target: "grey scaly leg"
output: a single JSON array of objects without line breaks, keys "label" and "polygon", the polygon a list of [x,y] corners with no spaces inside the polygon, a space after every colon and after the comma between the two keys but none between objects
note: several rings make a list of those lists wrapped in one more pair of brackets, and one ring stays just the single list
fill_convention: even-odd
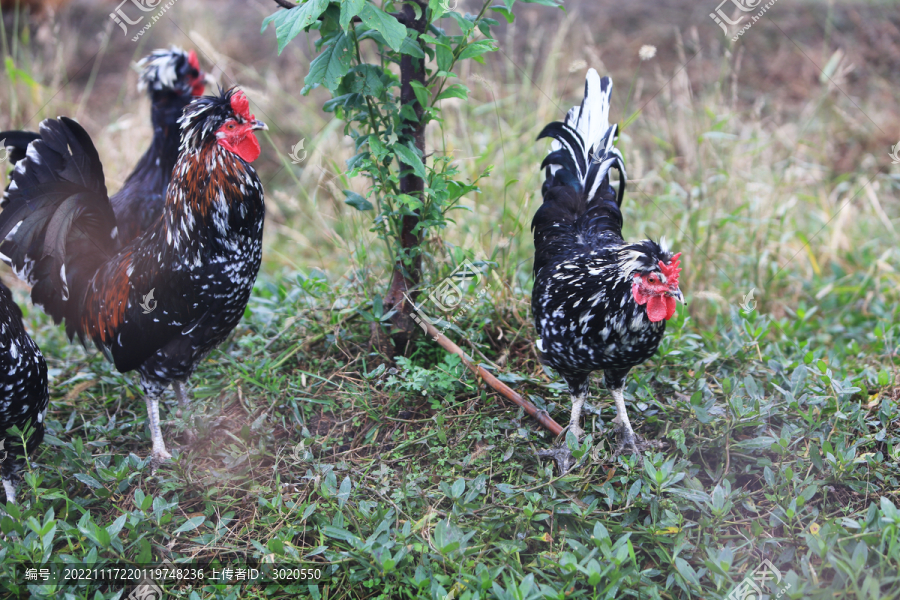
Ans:
[{"label": "grey scaly leg", "polygon": [[174,381],[173,384],[173,389],[176,397],[180,406],[185,408],[189,405],[190,399],[187,393],[185,386],[185,382],[179,381]]},{"label": "grey scaly leg", "polygon": [[6,494],[7,502],[16,503],[16,490],[15,486],[11,480],[3,478],[2,482]]},{"label": "grey scaly leg", "polygon": [[569,426],[569,430],[573,432],[578,440],[580,441],[584,434],[584,430],[580,426],[580,418],[583,407],[585,403],[585,395],[572,395],[572,407]]},{"label": "grey scaly leg", "polygon": [[152,448],[152,462],[158,464],[166,460],[171,458],[171,454],[167,451],[162,435],[160,426],[159,407],[158,396],[151,396],[149,395],[144,397],[147,407],[150,429],[153,447]]}]

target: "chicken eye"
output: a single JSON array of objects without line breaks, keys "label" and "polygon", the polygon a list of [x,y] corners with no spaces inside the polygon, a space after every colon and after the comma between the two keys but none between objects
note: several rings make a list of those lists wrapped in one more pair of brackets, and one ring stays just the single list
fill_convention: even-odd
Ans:
[{"label": "chicken eye", "polygon": [[232,122],[230,123],[228,123],[226,127],[229,131],[233,131],[236,127],[236,124]]}]

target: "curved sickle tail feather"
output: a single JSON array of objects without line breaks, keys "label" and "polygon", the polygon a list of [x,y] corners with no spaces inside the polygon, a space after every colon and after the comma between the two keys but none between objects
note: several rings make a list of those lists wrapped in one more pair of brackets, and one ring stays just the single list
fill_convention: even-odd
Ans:
[{"label": "curved sickle tail feather", "polygon": [[5,149],[8,153],[7,157],[11,165],[15,165],[26,156],[27,148],[30,143],[36,140],[40,139],[40,135],[34,132],[22,131],[4,131],[0,133],[0,143],[3,147],[0,151]]},{"label": "curved sickle tail feather", "polygon": [[546,127],[537,138],[553,137],[550,153],[540,167],[546,168],[545,193],[551,187],[567,185],[583,193],[588,205],[609,187],[609,169],[616,168],[619,172],[619,187],[616,194],[616,203],[621,206],[627,179],[622,153],[613,145],[616,139],[618,126],[609,122],[610,99],[613,83],[609,77],[600,78],[596,70],[590,69],[586,77],[584,98],[580,106],[570,109],[564,122],[553,122]]},{"label": "curved sickle tail feather", "polygon": [[70,340],[77,333],[85,341],[80,326],[81,303],[86,289],[100,266],[117,252],[116,223],[107,192],[99,156],[87,132],[75,121],[63,117],[43,121],[40,126],[40,138],[28,144],[25,158],[16,165],[0,214],[0,258],[12,266],[18,276],[32,285],[32,300],[54,318],[57,323],[64,319]]},{"label": "curved sickle tail feather", "polygon": [[[607,235],[621,237],[622,217],[620,206],[625,189],[627,176],[622,155],[614,145],[618,126],[609,124],[610,97],[613,83],[609,77],[600,78],[595,69],[589,69],[586,79],[584,98],[580,106],[573,107],[568,113],[565,122],[555,122],[545,127],[537,139],[553,138],[550,152],[541,165],[546,171],[546,178],[542,188],[543,202],[536,212],[532,222],[535,244],[534,273],[538,274],[543,267],[553,262],[554,257],[562,256],[600,236]],[[619,185],[617,191],[610,185],[609,172],[613,167],[619,171]]]}]

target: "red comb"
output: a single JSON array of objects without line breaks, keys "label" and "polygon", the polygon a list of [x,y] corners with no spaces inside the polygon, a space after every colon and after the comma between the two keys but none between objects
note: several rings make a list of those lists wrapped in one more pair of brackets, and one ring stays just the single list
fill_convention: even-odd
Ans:
[{"label": "red comb", "polygon": [[195,51],[191,50],[188,55],[188,61],[191,66],[199,71],[200,67],[198,57]]},{"label": "red comb", "polygon": [[667,265],[660,261],[659,264],[661,272],[664,274],[669,285],[677,285],[680,272],[681,272],[680,261],[681,252],[679,252],[673,256],[669,264]]},{"label": "red comb", "polygon": [[249,102],[243,91],[238,90],[231,98],[231,106],[234,112],[245,120],[250,121],[254,120],[254,116],[249,113]]}]

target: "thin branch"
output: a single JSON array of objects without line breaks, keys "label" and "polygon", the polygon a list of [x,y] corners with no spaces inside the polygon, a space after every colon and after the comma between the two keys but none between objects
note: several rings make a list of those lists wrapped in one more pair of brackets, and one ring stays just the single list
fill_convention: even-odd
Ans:
[{"label": "thin branch", "polygon": [[551,432],[554,436],[558,436],[564,429],[552,419],[546,411],[540,410],[530,402],[514,391],[481,366],[474,364],[462,349],[437,330],[432,324],[424,320],[420,322],[426,326],[428,335],[435,339],[439,345],[449,352],[453,353],[460,357],[467,368],[480,377],[492,388],[506,398],[524,409],[526,413],[535,418],[540,424]]}]

